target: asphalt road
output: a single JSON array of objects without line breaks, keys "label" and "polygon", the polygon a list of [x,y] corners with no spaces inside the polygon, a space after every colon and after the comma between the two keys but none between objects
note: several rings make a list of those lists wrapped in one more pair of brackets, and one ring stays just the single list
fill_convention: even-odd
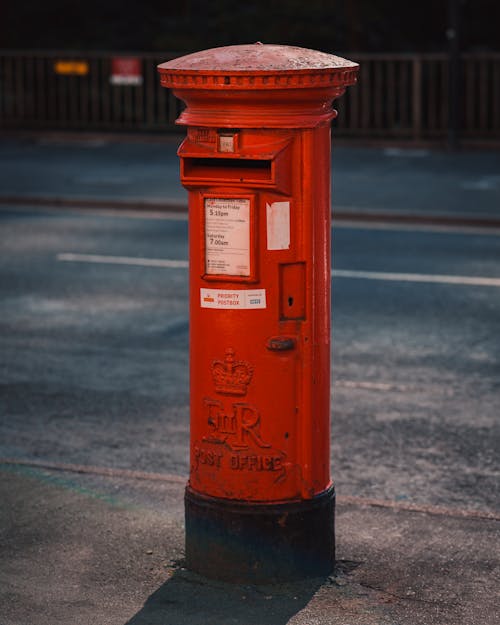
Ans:
[{"label": "asphalt road", "polygon": [[[7,205],[14,199],[33,198],[40,202],[74,202],[153,203],[159,205],[186,205],[186,194],[179,181],[179,162],[176,152],[183,136],[153,135],[148,141],[127,137],[110,139],[103,135],[60,138],[46,136],[0,138],[0,202]],[[500,218],[500,154],[495,151],[444,152],[421,149],[371,148],[337,145],[334,136],[332,170],[334,211],[358,214],[371,212],[419,214],[426,217],[444,214],[457,218]]]},{"label": "asphalt road", "polygon": [[[165,215],[2,208],[0,218],[0,457],[80,464],[174,474],[184,477],[188,470],[188,342],[187,223],[183,215]],[[492,511],[499,507],[500,315],[500,231],[418,228],[359,225],[334,228],[333,433],[333,468],[339,494]]]}]

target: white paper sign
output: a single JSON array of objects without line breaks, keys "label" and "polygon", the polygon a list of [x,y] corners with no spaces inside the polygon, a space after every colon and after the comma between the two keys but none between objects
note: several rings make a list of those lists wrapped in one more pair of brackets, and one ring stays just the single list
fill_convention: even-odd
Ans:
[{"label": "white paper sign", "polygon": [[281,201],[270,204],[266,204],[267,230],[267,250],[280,250],[289,249],[290,245],[290,202],[286,201]]},{"label": "white paper sign", "polygon": [[239,276],[250,276],[250,198],[205,198],[205,268],[207,274],[217,274]]},{"label": "white paper sign", "polygon": [[234,309],[259,309],[266,308],[266,289],[248,289],[228,290],[200,288],[200,303],[202,308]]}]

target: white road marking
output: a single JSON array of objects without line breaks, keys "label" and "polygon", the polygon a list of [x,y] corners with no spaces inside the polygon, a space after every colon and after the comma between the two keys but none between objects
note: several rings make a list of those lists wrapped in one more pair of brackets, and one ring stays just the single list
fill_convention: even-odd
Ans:
[{"label": "white road marking", "polygon": [[405,392],[412,389],[408,385],[404,385],[392,383],[385,383],[365,381],[357,381],[341,379],[339,380],[335,380],[333,386],[336,388],[357,389],[381,391],[398,391]]},{"label": "white road marking", "polygon": [[[379,272],[336,269],[331,272],[332,277],[337,278],[359,279],[407,282],[477,286],[500,287],[500,278],[493,278],[478,276],[441,275],[406,273]],[[95,263],[139,266],[180,269],[186,269],[189,265],[188,260],[147,258],[69,253],[59,253],[56,257],[58,261],[71,262]]]},{"label": "white road marking", "polygon": [[360,271],[344,270],[338,269],[332,271],[332,277],[341,278],[362,279],[388,281],[395,281],[425,283],[448,284],[458,285],[479,286],[500,287],[500,278],[492,278],[484,277],[424,274],[402,273]]},{"label": "white road marking", "polygon": [[89,216],[96,217],[148,220],[159,220],[188,221],[188,216],[187,203],[185,210],[166,210],[163,208],[155,208],[152,204],[151,207],[142,209],[126,208],[100,208],[69,206],[42,206],[30,204],[30,199],[27,197],[26,204],[20,205],[9,205],[8,210],[22,213],[42,210],[46,213],[60,215],[64,216],[69,215]]},{"label": "white road marking", "polygon": [[500,236],[500,227],[490,226],[470,226],[450,224],[419,224],[401,223],[362,221],[350,221],[342,219],[342,221],[338,221],[334,220],[332,227],[334,231],[340,229],[365,230],[397,231],[418,232],[428,232],[442,234],[475,235],[496,236]]},{"label": "white road marking", "polygon": [[462,181],[460,185],[463,189],[469,190],[480,191],[486,191],[493,190],[497,189],[500,185],[500,176],[484,176],[474,180]]},{"label": "white road marking", "polygon": [[79,262],[103,264],[133,265],[140,266],[170,268],[187,268],[189,264],[187,260],[160,259],[116,256],[111,256],[87,254],[65,253],[60,253],[56,255],[58,261],[71,262]]},{"label": "white road marking", "polygon": [[421,158],[425,157],[429,155],[429,151],[425,149],[412,149],[390,148],[386,148],[383,152],[385,156],[396,157],[400,157]]}]

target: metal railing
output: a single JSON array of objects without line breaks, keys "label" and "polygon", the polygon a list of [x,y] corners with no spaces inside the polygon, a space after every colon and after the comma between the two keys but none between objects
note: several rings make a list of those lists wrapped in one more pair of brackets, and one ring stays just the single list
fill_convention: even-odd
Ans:
[{"label": "metal railing", "polygon": [[[135,130],[139,131],[172,130],[183,105],[168,91],[160,87],[156,66],[178,54],[72,52],[64,51],[0,51],[0,128],[90,130]],[[444,54],[347,54],[360,63],[359,85],[335,103],[340,112],[334,127],[337,136],[432,141],[446,140],[449,129],[449,85],[450,77],[448,56]],[[500,142],[500,53],[462,54],[460,71],[459,138]],[[113,60],[120,57],[137,57],[142,75],[140,85],[114,84],[110,81]],[[61,61],[84,67],[81,72],[59,73],[55,65]]]},{"label": "metal railing", "polygon": [[[450,107],[450,66],[448,54],[422,54],[418,55],[402,54],[358,54],[353,57],[360,63],[359,83],[357,89],[350,89],[338,103],[339,114],[337,135],[352,136],[399,138],[419,140],[445,140],[449,131]],[[471,139],[500,141],[500,53],[462,55],[459,79],[461,99],[457,104],[458,112],[458,131],[462,139]]]},{"label": "metal railing", "polygon": [[[160,86],[156,65],[177,55],[128,54],[122,56],[139,58],[142,69],[142,85],[115,85],[111,83],[112,59],[121,56],[113,53],[44,51],[0,51],[0,125],[6,128],[37,128],[111,130],[150,130],[172,128],[182,106],[171,93]],[[56,64],[62,60],[72,64],[85,63],[88,71],[80,74],[75,73],[61,74],[56,71]]]}]

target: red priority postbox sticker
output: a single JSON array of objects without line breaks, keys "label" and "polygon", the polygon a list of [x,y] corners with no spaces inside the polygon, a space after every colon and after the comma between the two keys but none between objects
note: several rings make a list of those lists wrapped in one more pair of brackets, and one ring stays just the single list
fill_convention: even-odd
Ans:
[{"label": "red priority postbox sticker", "polygon": [[266,308],[266,289],[240,289],[232,290],[220,289],[200,288],[200,303],[202,308],[235,309],[259,309]]}]

